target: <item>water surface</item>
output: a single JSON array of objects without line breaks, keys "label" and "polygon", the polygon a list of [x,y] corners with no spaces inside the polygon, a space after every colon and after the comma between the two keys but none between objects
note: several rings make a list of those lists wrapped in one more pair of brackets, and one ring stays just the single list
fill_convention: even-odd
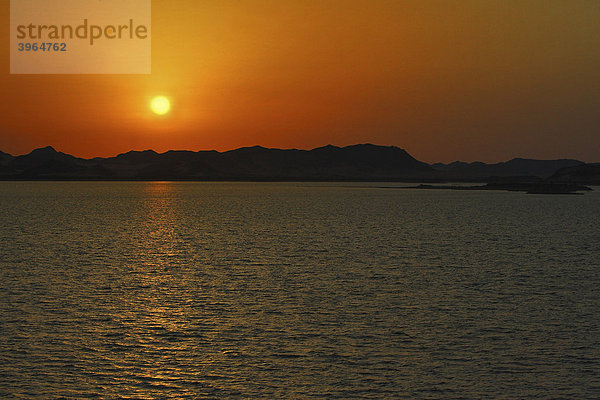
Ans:
[{"label": "water surface", "polygon": [[415,398],[420,399],[517,398],[600,398],[600,226],[600,191],[580,196],[549,196],[502,192],[466,192],[381,189],[338,184],[172,183],[0,183],[0,397],[12,398]]}]

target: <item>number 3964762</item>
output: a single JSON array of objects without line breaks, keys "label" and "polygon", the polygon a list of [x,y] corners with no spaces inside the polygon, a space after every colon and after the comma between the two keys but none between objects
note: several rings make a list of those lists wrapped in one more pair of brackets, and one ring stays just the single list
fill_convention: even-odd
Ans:
[{"label": "number 3964762", "polygon": [[27,52],[31,51],[35,52],[40,51],[46,51],[63,52],[67,51],[67,47],[66,43],[18,43],[18,51],[23,51]]}]

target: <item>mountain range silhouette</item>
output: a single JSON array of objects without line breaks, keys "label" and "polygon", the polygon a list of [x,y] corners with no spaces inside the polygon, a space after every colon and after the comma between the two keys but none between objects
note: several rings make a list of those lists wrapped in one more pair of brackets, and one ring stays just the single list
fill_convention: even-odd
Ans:
[{"label": "mountain range silhouette", "polygon": [[416,159],[403,149],[393,146],[379,146],[371,144],[360,144],[344,147],[338,147],[330,145],[310,150],[284,149],[271,149],[258,146],[241,148],[225,152],[209,151],[170,151],[160,154],[151,150],[126,152],[115,157],[84,159],[60,152],[49,146],[34,150],[30,154],[15,156],[0,151],[0,179],[5,180],[228,180],[273,181],[454,181],[476,182],[521,181],[533,182],[542,181],[588,184],[600,184],[600,164],[587,164],[573,159],[539,160],[517,158],[497,164],[455,162],[450,164],[428,164]]}]

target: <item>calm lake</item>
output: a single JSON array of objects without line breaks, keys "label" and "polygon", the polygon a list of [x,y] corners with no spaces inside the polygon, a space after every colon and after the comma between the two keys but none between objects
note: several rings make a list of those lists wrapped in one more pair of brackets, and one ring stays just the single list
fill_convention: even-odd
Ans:
[{"label": "calm lake", "polygon": [[553,196],[503,192],[424,191],[377,188],[397,184],[248,183],[112,183],[0,182],[0,398],[136,398],[210,398],[467,399],[482,398],[527,399],[544,398],[584,399],[600,397],[600,189],[582,196]]}]

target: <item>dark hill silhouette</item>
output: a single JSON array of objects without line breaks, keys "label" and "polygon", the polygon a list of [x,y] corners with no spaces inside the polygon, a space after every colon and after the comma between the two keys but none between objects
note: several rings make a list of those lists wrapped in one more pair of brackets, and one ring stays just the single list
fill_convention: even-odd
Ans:
[{"label": "dark hill silhouette", "polygon": [[9,169],[7,165],[7,164],[15,158],[11,155],[0,151],[0,173],[3,171],[8,171]]},{"label": "dark hill silhouette", "polygon": [[49,146],[48,147],[37,149],[26,155],[14,157],[6,164],[10,171],[10,174],[17,178],[25,179],[29,178],[34,179],[43,178],[47,176],[58,176],[62,175],[67,176],[76,175],[81,173],[91,166],[87,160],[78,158],[72,156],[61,152],[57,152],[53,147]]},{"label": "dark hill silhouette", "polygon": [[572,183],[588,185],[600,185],[600,162],[595,164],[587,164],[564,168],[559,170],[549,178],[549,181],[561,183]]},{"label": "dark hill silhouette", "polygon": [[561,168],[583,165],[581,161],[569,159],[547,160],[536,160],[530,159],[516,158],[509,161],[492,164],[487,164],[480,162],[469,163],[457,162],[449,164],[433,164],[432,167],[444,174],[447,179],[453,179],[458,178],[462,180],[493,180],[494,177],[510,177],[514,176],[527,177],[538,177],[544,179],[549,177]]},{"label": "dark hill silhouette", "polygon": [[502,183],[539,182],[563,168],[584,167],[585,163],[575,160],[531,160],[518,158],[498,164],[470,163],[435,164],[431,166],[414,158],[403,149],[392,146],[379,146],[371,144],[360,144],[346,147],[338,147],[330,145],[310,150],[286,149],[271,149],[258,146],[242,148],[225,152],[209,151],[170,151],[160,154],[152,150],[132,151],[108,158],[81,159],[58,151],[51,147],[37,149],[26,155],[16,157],[0,152],[0,180],[86,180],[90,179],[105,180],[268,180],[358,181],[465,181]]},{"label": "dark hill silhouette", "polygon": [[385,180],[416,179],[430,176],[434,171],[430,166],[415,159],[403,149],[366,144],[346,147],[328,146],[311,150],[292,150],[269,149],[258,146],[238,149],[221,153],[216,151],[171,151],[161,154],[151,151],[133,151],[109,158],[81,159],[59,152],[50,147],[35,150],[28,154],[6,161],[4,170],[0,170],[0,177],[4,179],[131,179],[154,180],[159,179],[182,180]]}]

